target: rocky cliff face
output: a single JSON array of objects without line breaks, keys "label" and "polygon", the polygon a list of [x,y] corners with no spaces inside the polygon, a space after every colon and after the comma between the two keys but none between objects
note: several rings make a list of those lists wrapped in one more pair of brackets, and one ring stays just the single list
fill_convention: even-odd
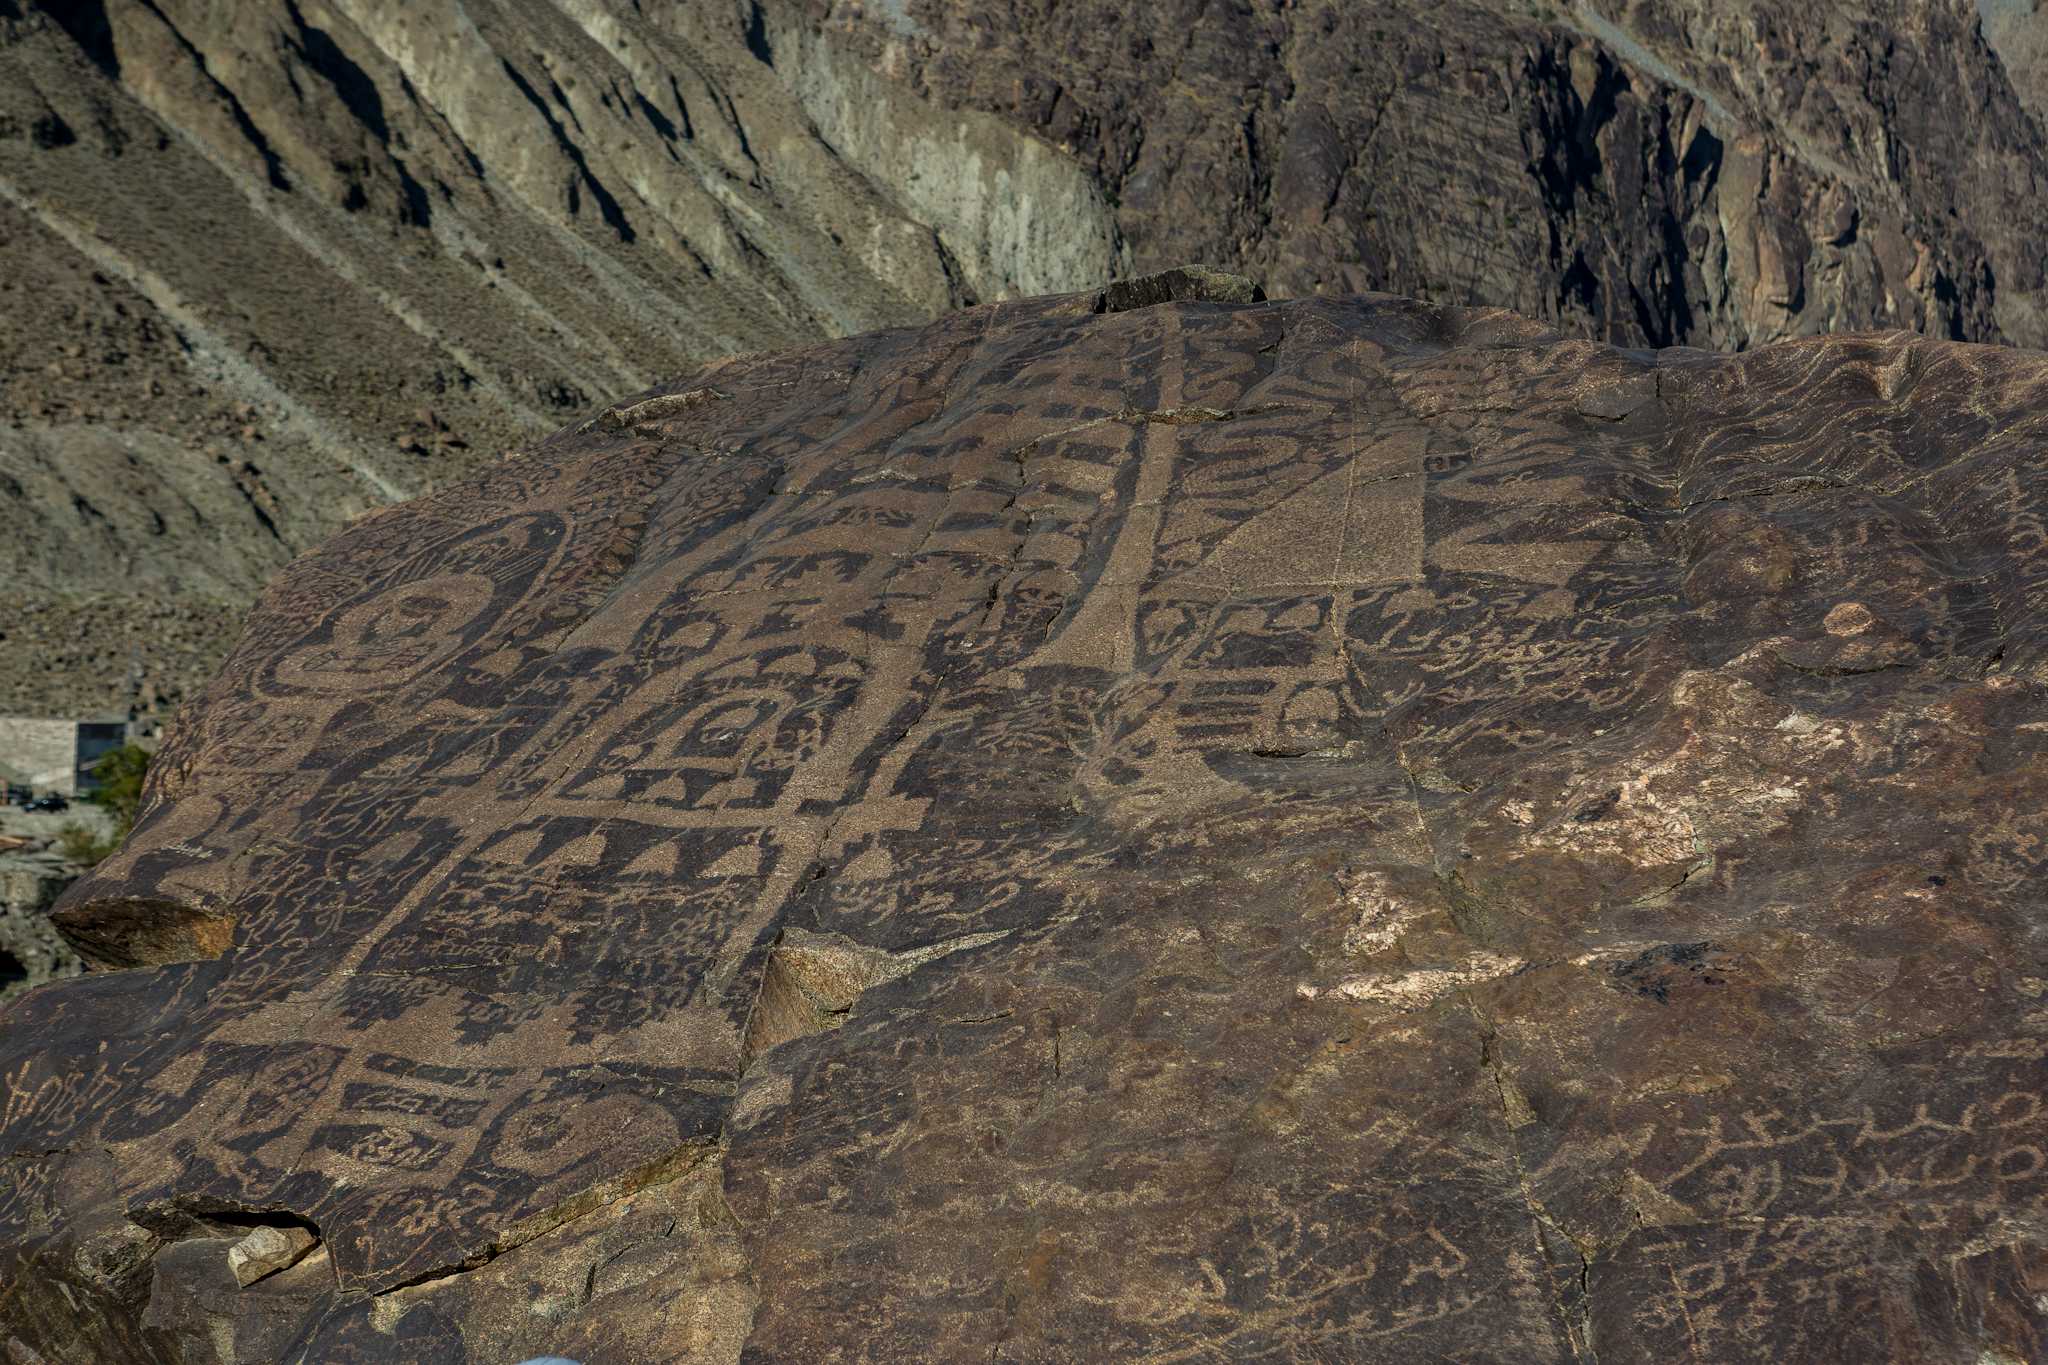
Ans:
[{"label": "rocky cliff face", "polygon": [[58,908],[63,933],[104,972],[30,993],[0,1019],[0,1337],[20,1359],[627,1362],[868,1359],[2037,1360],[2048,1354],[2043,876],[2048,873],[2047,360],[1904,335],[1784,342],[1741,356],[1609,350],[1509,314],[1373,298],[1262,303],[1209,277],[982,308],[928,326],[713,366],[626,403],[469,483],[367,518],[279,577],[204,704],[166,745],[136,837]]},{"label": "rocky cliff face", "polygon": [[1016,0],[991,5],[902,0],[883,23],[862,0],[805,0],[816,19],[939,101],[995,111],[1072,151],[1119,201],[1118,220],[1140,265],[1189,259],[1234,262],[1284,294],[1366,287],[1513,307],[1580,333],[1619,342],[1727,348],[1831,330],[1900,326],[1971,340],[2047,345],[2048,156],[2038,91],[2048,18],[2009,0],[1794,4],[1784,0],[1454,0],[1421,8],[1402,0],[1307,0],[1298,4],[1091,6]]}]

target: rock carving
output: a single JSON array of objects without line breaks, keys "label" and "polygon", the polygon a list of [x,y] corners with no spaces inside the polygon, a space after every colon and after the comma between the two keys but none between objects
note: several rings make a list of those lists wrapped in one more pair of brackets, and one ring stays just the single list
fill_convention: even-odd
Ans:
[{"label": "rock carving", "polygon": [[1389,296],[1274,302],[1174,285],[980,307],[919,328],[714,364],[460,486],[363,519],[275,581],[223,672],[166,744],[136,836],[57,908],[57,923],[107,971],[30,992],[0,1016],[0,1339],[13,1359],[110,1361],[899,1360],[2023,1361],[2048,1357],[2048,882],[2048,358],[1894,334],[1791,341],[1742,355],[1612,350],[1495,310],[1436,309]]}]

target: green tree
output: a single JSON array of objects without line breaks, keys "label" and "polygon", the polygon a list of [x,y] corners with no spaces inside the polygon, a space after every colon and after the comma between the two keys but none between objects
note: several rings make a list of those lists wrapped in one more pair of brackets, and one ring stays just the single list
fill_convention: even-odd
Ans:
[{"label": "green tree", "polygon": [[133,827],[140,805],[143,786],[150,759],[148,751],[131,742],[102,755],[93,767],[97,785],[87,799],[111,813],[116,823],[112,838],[116,844],[128,834]]},{"label": "green tree", "polygon": [[67,822],[58,832],[58,845],[68,859],[91,866],[111,855],[132,829],[139,810],[143,785],[150,757],[149,752],[131,743],[104,754],[95,764],[93,770],[98,786],[85,798],[108,812],[115,828],[102,836],[81,823]]}]

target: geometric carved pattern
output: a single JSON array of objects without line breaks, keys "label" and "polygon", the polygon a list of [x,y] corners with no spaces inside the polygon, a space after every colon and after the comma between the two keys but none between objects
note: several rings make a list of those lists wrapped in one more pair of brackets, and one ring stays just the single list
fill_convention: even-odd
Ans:
[{"label": "geometric carved pattern", "polygon": [[[129,846],[73,892],[59,918],[105,961],[143,964],[26,996],[0,1038],[0,1246],[17,1270],[114,1308],[81,1331],[105,1360],[156,1348],[121,1322],[139,1294],[77,1268],[127,1219],[174,1243],[180,1218],[285,1216],[317,1227],[333,1278],[289,1336],[320,1359],[376,1359],[397,1340],[486,1340],[440,1298],[367,1301],[498,1257],[717,1146],[758,1301],[747,1328],[763,1360],[888,1353],[1382,1359],[1895,1358],[1954,1347],[2038,1353],[2048,1123],[2041,1117],[2048,738],[2043,362],[1909,340],[1808,341],[1737,358],[1633,355],[1561,341],[1518,319],[1372,299],[1098,310],[1083,296],[977,309],[914,331],[723,363],[455,489],[369,517],[280,576],[209,696],[179,722]],[[777,952],[808,935],[909,963],[831,1030],[759,1055],[747,1040]],[[20,1294],[0,1314],[23,1346],[55,1331]],[[230,926],[226,953],[196,961],[174,925]],[[1900,352],[1916,359],[1918,397],[1872,388]]]}]

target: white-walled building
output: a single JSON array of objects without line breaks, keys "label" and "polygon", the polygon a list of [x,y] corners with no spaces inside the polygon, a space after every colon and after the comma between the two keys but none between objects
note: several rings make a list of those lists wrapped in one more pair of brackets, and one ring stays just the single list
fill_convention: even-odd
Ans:
[{"label": "white-walled building", "polygon": [[32,788],[38,794],[54,792],[71,798],[93,789],[92,769],[102,755],[126,743],[128,728],[124,720],[72,720],[0,716],[0,782]]}]

